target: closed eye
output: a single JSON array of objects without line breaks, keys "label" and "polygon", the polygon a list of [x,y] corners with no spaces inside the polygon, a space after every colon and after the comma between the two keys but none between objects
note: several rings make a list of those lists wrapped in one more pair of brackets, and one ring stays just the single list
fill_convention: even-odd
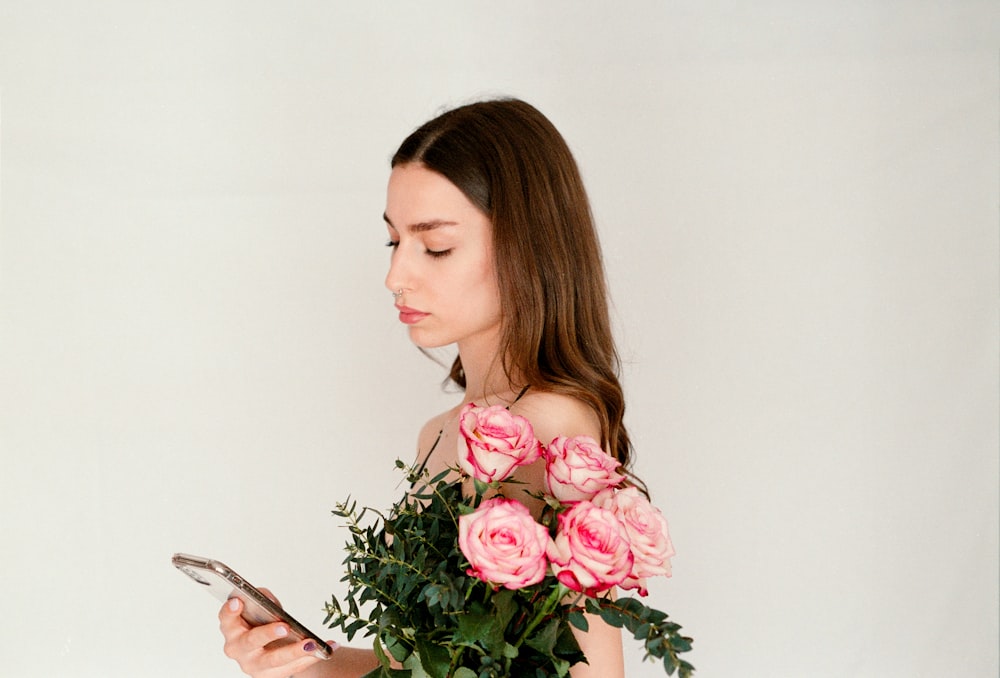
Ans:
[{"label": "closed eye", "polygon": [[[452,250],[450,247],[449,249],[437,251],[435,250],[425,249],[425,253],[432,258],[439,259],[447,256],[451,254]],[[400,244],[400,240],[395,240],[389,239],[384,246],[394,249],[398,248]]]}]

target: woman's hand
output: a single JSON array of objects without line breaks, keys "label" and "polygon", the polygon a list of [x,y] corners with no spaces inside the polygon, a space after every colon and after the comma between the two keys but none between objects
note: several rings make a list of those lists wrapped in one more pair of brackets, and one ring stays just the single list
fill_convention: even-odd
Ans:
[{"label": "woman's hand", "polygon": [[[224,649],[226,656],[236,661],[244,673],[256,678],[289,678],[296,675],[303,678],[302,673],[322,660],[313,654],[316,649],[315,642],[310,640],[294,641],[288,638],[289,626],[281,621],[254,627],[241,617],[243,602],[236,597],[228,601],[219,612],[220,628],[225,640]],[[277,599],[266,589],[261,591],[277,603]]]}]

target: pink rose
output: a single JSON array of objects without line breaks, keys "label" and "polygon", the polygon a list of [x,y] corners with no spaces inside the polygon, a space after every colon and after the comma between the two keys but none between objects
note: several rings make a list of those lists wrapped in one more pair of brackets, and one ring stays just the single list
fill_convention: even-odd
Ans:
[{"label": "pink rose", "polygon": [[500,406],[478,407],[469,402],[461,411],[459,421],[458,464],[464,473],[486,483],[503,480],[510,476],[516,467],[534,462],[541,455],[541,445],[536,439],[530,422],[523,417],[511,414],[506,408]]},{"label": "pink rose", "polygon": [[621,522],[611,511],[597,506],[588,501],[580,501],[559,516],[556,538],[549,543],[547,554],[557,579],[570,589],[591,596],[609,589],[623,581],[632,570],[633,558],[628,540]]},{"label": "pink rose", "polygon": [[549,538],[547,530],[533,519],[528,509],[520,502],[502,497],[496,497],[485,501],[474,513],[459,516],[459,547],[471,566],[467,573],[484,581],[511,589],[517,589],[538,583],[545,577],[547,563],[545,553]]},{"label": "pink rose", "polygon": [[563,502],[588,500],[603,489],[617,485],[624,480],[624,476],[617,473],[620,463],[605,452],[594,439],[586,436],[578,436],[571,438],[560,436],[552,441],[545,451],[546,465],[545,485],[548,492],[553,496]]},{"label": "pink rose", "polygon": [[650,503],[635,486],[618,490],[610,489],[601,492],[593,499],[593,503],[613,512],[622,524],[630,542],[634,561],[632,570],[620,586],[625,589],[637,589],[641,596],[647,595],[646,578],[654,576],[671,576],[670,558],[676,554],[671,541],[666,520],[660,511]]}]

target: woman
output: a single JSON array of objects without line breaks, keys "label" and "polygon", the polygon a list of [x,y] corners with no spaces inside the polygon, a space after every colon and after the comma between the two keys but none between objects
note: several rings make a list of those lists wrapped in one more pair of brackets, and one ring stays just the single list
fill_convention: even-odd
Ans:
[{"label": "woman", "polygon": [[[458,433],[457,415],[464,403],[501,404],[529,419],[539,440],[548,441],[559,435],[591,435],[627,468],[631,446],[623,423],[624,399],[617,375],[618,359],[611,333],[600,249],[581,177],[567,145],[555,127],[538,111],[520,100],[498,100],[472,104],[444,113],[409,135],[393,158],[384,217],[393,254],[386,282],[412,341],[421,349],[457,344],[458,353],[449,378],[465,390],[462,402],[426,423],[419,435],[417,460],[434,475],[453,465]],[[340,647],[329,661],[315,660],[307,643],[281,645],[289,630],[281,623],[251,628],[240,618],[240,601],[230,601],[219,614],[227,653],[253,678],[360,676],[377,665],[373,652]],[[588,632],[576,634],[590,665],[576,664],[571,671],[572,678],[613,678],[624,675],[621,632],[592,616]],[[539,462],[521,469],[516,478],[524,483],[516,493],[543,490],[544,463]]]}]

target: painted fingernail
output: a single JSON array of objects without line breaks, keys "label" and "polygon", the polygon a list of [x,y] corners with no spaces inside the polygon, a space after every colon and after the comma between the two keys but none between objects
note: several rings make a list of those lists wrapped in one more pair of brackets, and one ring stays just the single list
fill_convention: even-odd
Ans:
[{"label": "painted fingernail", "polygon": [[308,653],[311,653],[315,651],[317,647],[316,643],[312,641],[307,641],[303,647],[303,650]]},{"label": "painted fingernail", "polygon": [[229,609],[234,612],[238,611],[239,607],[239,601],[236,597],[229,600],[228,605]]}]

